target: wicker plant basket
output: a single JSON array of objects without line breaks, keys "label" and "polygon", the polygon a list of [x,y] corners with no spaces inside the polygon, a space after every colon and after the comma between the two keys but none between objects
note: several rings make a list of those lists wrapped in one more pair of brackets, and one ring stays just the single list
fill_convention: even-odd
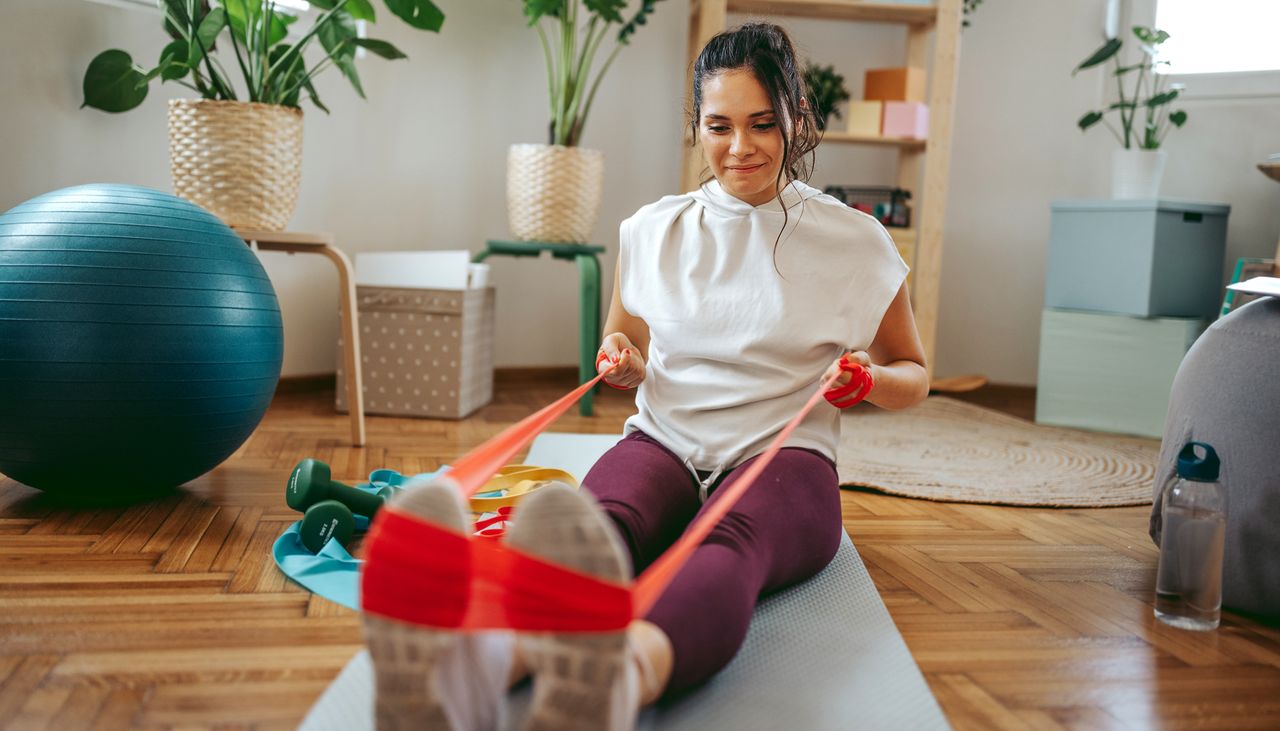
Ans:
[{"label": "wicker plant basket", "polygon": [[303,115],[301,109],[251,102],[188,99],[170,101],[168,111],[169,144],[173,185],[177,195],[205,208],[233,227],[272,231],[282,230],[291,218],[296,204],[301,172],[303,129]]},{"label": "wicker plant basket", "polygon": [[602,151],[556,145],[518,144],[510,147],[508,155],[507,202],[509,222],[513,235],[519,240],[582,243],[588,241],[598,216],[603,184],[604,158]]}]

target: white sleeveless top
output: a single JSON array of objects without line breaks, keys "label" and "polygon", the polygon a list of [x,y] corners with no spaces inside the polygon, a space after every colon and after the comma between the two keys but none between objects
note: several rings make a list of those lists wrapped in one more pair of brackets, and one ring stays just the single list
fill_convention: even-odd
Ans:
[{"label": "white sleeveless top", "polygon": [[[779,197],[757,208],[732,196],[714,180],[693,193],[665,198],[646,206],[621,224],[619,267],[622,305],[647,324],[651,335],[646,376],[637,393],[638,413],[626,422],[625,433],[640,429],[677,454],[691,470],[721,473],[760,453],[814,393],[826,368],[845,350],[867,350],[908,270],[886,230],[874,219],[803,183],[792,183]],[[839,433],[838,409],[822,401],[791,436],[786,445],[817,450],[834,460]],[[787,211],[786,231],[777,239],[784,222],[783,204]]]}]

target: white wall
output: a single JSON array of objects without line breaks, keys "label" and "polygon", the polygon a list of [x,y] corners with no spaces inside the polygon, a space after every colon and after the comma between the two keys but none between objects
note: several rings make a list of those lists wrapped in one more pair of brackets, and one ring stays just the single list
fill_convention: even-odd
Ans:
[{"label": "white wall", "polygon": [[[383,20],[372,34],[394,41],[411,59],[392,63],[373,58],[361,62],[369,102],[361,101],[336,74],[324,77],[318,87],[333,116],[307,108],[304,178],[293,229],[333,231],[347,252],[401,249],[479,248],[485,239],[507,236],[504,203],[506,146],[546,140],[546,81],[537,36],[525,27],[517,0],[439,0],[448,17],[441,35],[412,32],[377,4]],[[1098,44],[1102,0],[988,0],[964,34],[948,215],[937,371],[941,375],[980,371],[999,383],[1034,382],[1050,201],[1104,195],[1111,142],[1101,130],[1081,136],[1074,121],[1102,95],[1096,79],[1071,78],[1070,69]],[[5,0],[0,6],[0,210],[57,187],[96,181],[127,182],[169,189],[163,102],[184,92],[179,86],[154,87],[142,108],[119,116],[80,108],[83,68],[101,50],[117,46],[150,63],[164,43],[155,14],[77,0]],[[666,0],[619,57],[597,99],[583,143],[606,153],[606,189],[594,240],[611,247],[603,262],[609,290],[619,220],[677,186],[681,138],[687,0]],[[1189,104],[1190,125],[1168,139],[1167,195],[1232,203],[1228,258],[1270,255],[1280,228],[1279,193],[1252,166],[1280,145],[1280,98]],[[499,295],[497,362],[501,366],[567,365],[576,362],[577,277],[571,266],[559,261],[491,259]],[[332,372],[336,334],[336,277],[327,261],[265,253],[286,317],[286,375]],[[858,94],[862,67],[897,64],[904,38],[897,27],[788,21],[806,55],[838,67]],[[892,152],[834,147],[821,150],[813,183],[875,184],[891,180]]]},{"label": "white wall", "polygon": [[[1070,71],[1102,43],[1101,27],[1105,0],[990,0],[981,6],[963,36],[943,267],[937,370],[942,374],[981,372],[996,382],[1026,384],[1035,383],[1051,201],[1058,199],[1108,196],[1110,155],[1118,143],[1101,127],[1081,134],[1075,122],[1086,111],[1102,107],[1104,72],[1086,71],[1073,78]],[[1169,159],[1161,192],[1163,196],[1231,204],[1226,259],[1232,267],[1240,256],[1273,256],[1280,231],[1280,189],[1255,169],[1255,164],[1280,148],[1280,97],[1250,100],[1185,102],[1188,124],[1165,138]]]}]

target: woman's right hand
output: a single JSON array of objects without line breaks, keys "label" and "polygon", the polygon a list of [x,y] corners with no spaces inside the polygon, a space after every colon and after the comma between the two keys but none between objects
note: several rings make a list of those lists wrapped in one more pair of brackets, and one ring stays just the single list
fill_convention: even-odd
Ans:
[{"label": "woman's right hand", "polygon": [[626,335],[616,332],[605,336],[600,347],[596,364],[598,373],[606,371],[614,362],[619,365],[603,379],[607,384],[620,389],[629,389],[637,387],[645,378],[645,362],[638,350]]}]

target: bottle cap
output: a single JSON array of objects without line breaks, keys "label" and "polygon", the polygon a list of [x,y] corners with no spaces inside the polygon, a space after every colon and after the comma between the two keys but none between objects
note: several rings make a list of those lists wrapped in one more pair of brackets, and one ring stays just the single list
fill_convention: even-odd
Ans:
[{"label": "bottle cap", "polygon": [[[1214,449],[1208,444],[1193,441],[1187,443],[1178,455],[1177,464],[1177,472],[1180,477],[1189,480],[1211,482],[1218,480],[1220,470],[1220,460]],[[1196,451],[1197,446],[1205,453],[1203,457],[1197,456]]]}]

